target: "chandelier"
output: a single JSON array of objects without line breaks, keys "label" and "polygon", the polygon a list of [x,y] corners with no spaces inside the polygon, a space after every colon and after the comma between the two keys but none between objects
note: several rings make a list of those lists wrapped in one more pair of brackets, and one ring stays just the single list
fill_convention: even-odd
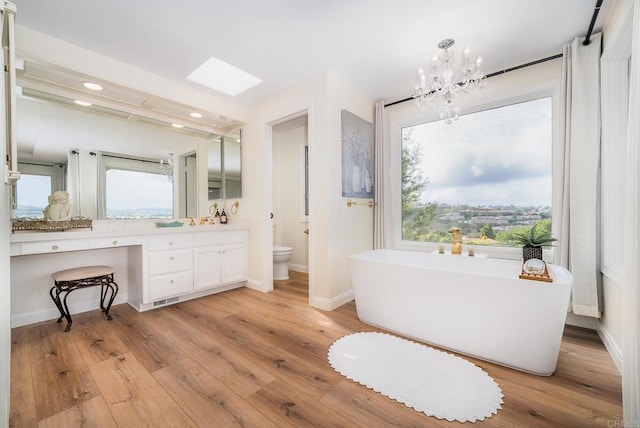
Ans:
[{"label": "chandelier", "polygon": [[160,160],[160,162],[159,166],[161,174],[165,175],[167,177],[168,181],[172,183],[173,181],[173,168],[174,164],[173,157],[173,153],[169,153],[169,155],[168,160]]},{"label": "chandelier", "polygon": [[485,87],[484,74],[481,70],[482,60],[479,56],[472,62],[469,48],[465,47],[462,56],[462,63],[460,67],[455,64],[454,53],[449,50],[456,42],[452,39],[445,39],[438,44],[438,48],[444,50],[441,54],[433,58],[430,71],[427,75],[421,66],[418,70],[416,78],[416,85],[412,97],[420,108],[424,109],[427,103],[434,103],[439,107],[440,118],[449,124],[458,119],[460,111],[460,92],[469,94]]}]

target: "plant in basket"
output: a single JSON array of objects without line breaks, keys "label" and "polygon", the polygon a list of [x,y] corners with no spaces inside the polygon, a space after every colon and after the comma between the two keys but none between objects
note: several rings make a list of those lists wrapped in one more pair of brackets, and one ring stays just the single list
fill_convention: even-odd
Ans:
[{"label": "plant in basket", "polygon": [[515,242],[519,245],[523,245],[523,261],[526,261],[530,259],[535,258],[542,260],[543,248],[551,246],[553,242],[557,241],[557,239],[553,237],[550,231],[538,228],[539,223],[537,223],[528,231],[518,232],[514,234]]}]

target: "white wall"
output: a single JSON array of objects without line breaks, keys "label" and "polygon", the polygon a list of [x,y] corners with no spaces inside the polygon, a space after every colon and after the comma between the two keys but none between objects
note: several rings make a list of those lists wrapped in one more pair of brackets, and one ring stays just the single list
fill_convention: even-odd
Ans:
[{"label": "white wall", "polygon": [[[11,327],[17,327],[49,319],[57,319],[60,315],[49,295],[49,290],[53,285],[51,274],[56,271],[87,265],[95,265],[98,259],[100,264],[113,266],[115,270],[114,279],[120,288],[113,304],[126,303],[128,294],[128,251],[126,247],[119,248],[52,254],[17,256],[11,257]],[[100,308],[100,287],[92,287],[86,289],[78,290],[71,293],[67,301],[72,315]]]},{"label": "white wall", "polygon": [[347,207],[346,202],[349,198],[342,198],[342,177],[341,173],[342,157],[341,111],[344,109],[373,124],[375,112],[375,101],[367,97],[335,73],[328,73],[328,125],[329,135],[326,144],[328,155],[326,162],[319,171],[314,171],[314,179],[329,180],[325,202],[328,210],[326,229],[319,231],[327,234],[327,261],[326,268],[330,273],[326,279],[328,288],[329,301],[317,300],[314,305],[321,308],[332,309],[352,299],[352,290],[347,256],[363,251],[373,249],[373,209],[366,206]]},{"label": "white wall", "polygon": [[630,89],[628,59],[631,54],[632,20],[632,1],[618,2],[604,27],[603,52],[601,64],[602,104],[601,181],[601,260],[603,279],[603,310],[602,317],[596,325],[599,334],[617,366],[621,370],[622,358],[623,326],[624,245],[628,234],[625,229],[625,209],[627,202],[625,193],[626,167],[626,153],[629,93]]},{"label": "white wall", "polygon": [[250,118],[245,131],[245,167],[253,173],[246,177],[245,202],[252,214],[251,225],[252,241],[250,245],[250,286],[266,291],[272,289],[272,224],[268,214],[272,211],[272,126],[305,112],[308,116],[308,137],[310,164],[309,268],[310,272],[310,304],[323,309],[332,309],[352,299],[352,293],[347,264],[347,255],[372,248],[372,210],[364,207],[346,208],[346,199],[341,197],[341,149],[340,110],[345,109],[372,123],[374,112],[374,102],[334,73],[329,71],[282,92],[272,98],[253,107],[250,111]]},{"label": "white wall", "polygon": [[308,235],[303,232],[308,228],[308,220],[304,215],[304,147],[307,143],[308,137],[307,117],[303,116],[273,127],[273,184],[274,244],[293,248],[293,253],[289,263],[290,270],[302,272],[308,272],[309,241]]}]

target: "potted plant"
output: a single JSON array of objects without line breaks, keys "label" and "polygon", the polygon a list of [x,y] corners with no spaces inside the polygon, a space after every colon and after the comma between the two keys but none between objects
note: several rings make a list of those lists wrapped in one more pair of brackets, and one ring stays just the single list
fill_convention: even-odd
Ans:
[{"label": "potted plant", "polygon": [[542,248],[551,246],[553,242],[558,240],[552,236],[550,231],[544,230],[537,230],[538,222],[529,231],[515,232],[515,242],[518,244],[523,246],[523,261],[526,261],[530,259],[535,258],[542,260],[542,255],[543,253]]}]

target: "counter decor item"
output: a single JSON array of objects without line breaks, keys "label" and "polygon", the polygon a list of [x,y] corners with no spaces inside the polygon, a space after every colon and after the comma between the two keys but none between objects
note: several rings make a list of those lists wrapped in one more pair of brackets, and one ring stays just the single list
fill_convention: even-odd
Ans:
[{"label": "counter decor item", "polygon": [[537,229],[539,223],[535,223],[528,232],[524,231],[515,233],[515,243],[523,246],[523,261],[525,262],[530,259],[534,258],[542,260],[543,252],[543,247],[549,247],[554,242],[558,240],[552,236],[550,231]]},{"label": "counter decor item", "polygon": [[92,229],[92,219],[81,217],[73,217],[73,218],[66,220],[49,221],[44,219],[31,219],[17,218],[11,219],[12,227],[12,233],[19,231],[37,231],[44,232],[63,231],[72,229],[87,228]]},{"label": "counter decor item", "polygon": [[531,258],[531,259],[524,261],[522,267],[522,272],[519,276],[520,279],[525,279],[541,281],[546,282],[553,282],[548,270],[546,262],[542,260],[535,258]]},{"label": "counter decor item", "polygon": [[180,221],[172,221],[170,222],[157,222],[155,223],[156,227],[162,228],[171,227],[182,227],[184,223]]}]

